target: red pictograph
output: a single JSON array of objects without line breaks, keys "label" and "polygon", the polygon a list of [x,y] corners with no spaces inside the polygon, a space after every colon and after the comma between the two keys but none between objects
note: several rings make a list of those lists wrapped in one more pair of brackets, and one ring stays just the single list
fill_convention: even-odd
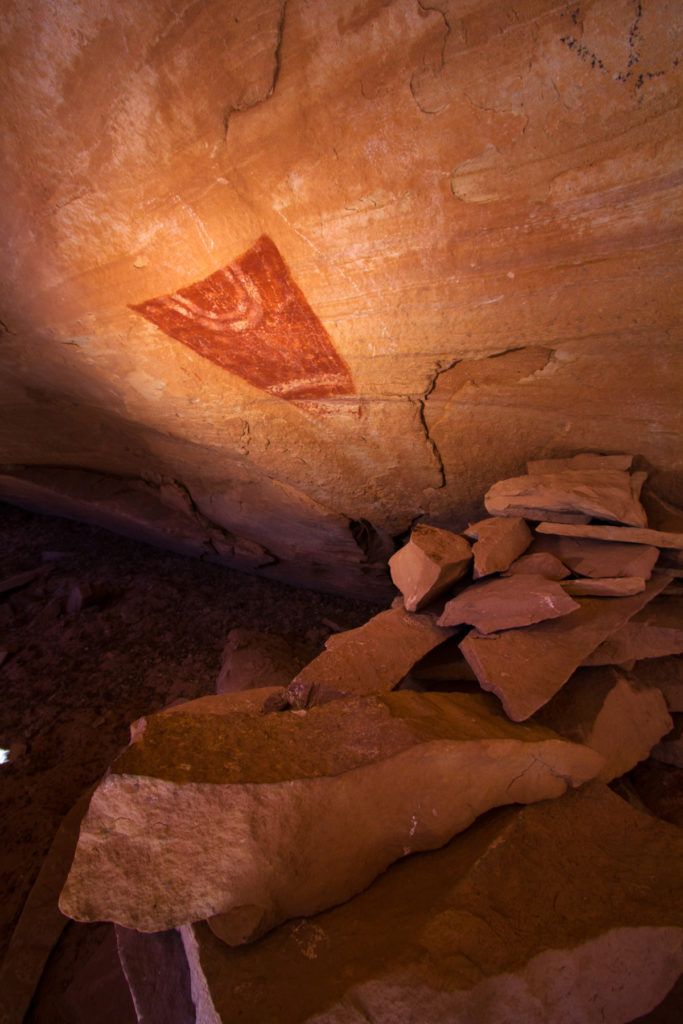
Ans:
[{"label": "red pictograph", "polygon": [[336,351],[328,334],[309,305],[272,240],[264,235],[246,252],[233,262],[202,280],[170,294],[150,299],[130,307],[171,337],[185,344],[201,355],[266,392],[294,402],[353,395],[353,383],[348,366]]}]

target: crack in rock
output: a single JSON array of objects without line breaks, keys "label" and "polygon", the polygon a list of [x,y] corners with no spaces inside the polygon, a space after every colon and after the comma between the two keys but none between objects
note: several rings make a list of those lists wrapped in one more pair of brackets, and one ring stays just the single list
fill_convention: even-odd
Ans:
[{"label": "crack in rock", "polygon": [[281,67],[281,51],[284,32],[284,24],[288,0],[281,0],[276,33],[276,38],[273,53],[273,70],[271,82],[263,94],[255,99],[246,100],[235,105],[229,105],[223,114],[224,143],[227,139],[230,120],[234,113],[240,113],[253,108],[268,100],[273,94],[279,78]]}]

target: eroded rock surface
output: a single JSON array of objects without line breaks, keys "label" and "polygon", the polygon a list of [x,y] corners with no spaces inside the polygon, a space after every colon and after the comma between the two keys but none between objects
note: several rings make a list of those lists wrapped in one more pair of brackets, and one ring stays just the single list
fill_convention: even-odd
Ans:
[{"label": "eroded rock surface", "polygon": [[[345,900],[368,885],[389,863],[411,852],[438,847],[493,805],[511,802],[527,802],[561,795],[567,787],[595,777],[602,767],[602,756],[540,727],[511,725],[486,695],[399,693],[337,701],[307,711],[269,715],[233,710],[233,695],[206,698],[196,715],[192,704],[148,718],[95,792],[83,823],[73,865],[60,899],[61,911],[79,920],[109,920],[143,931],[156,931],[219,914],[221,935],[235,944],[246,941],[290,917],[313,913]],[[224,713],[213,713],[222,698]]]},{"label": "eroded rock surface", "polygon": [[202,1020],[214,1022],[278,1020],[279,1024],[390,1024],[411,1019],[426,1024],[461,1021],[483,1024],[571,1024],[622,1024],[653,1009],[671,989],[683,967],[683,907],[678,863],[683,855],[681,830],[638,812],[600,783],[555,800],[516,811],[504,809],[480,821],[441,850],[395,864],[369,889],[343,905],[306,920],[291,921],[257,943],[240,951],[230,950],[201,923],[181,929]]}]

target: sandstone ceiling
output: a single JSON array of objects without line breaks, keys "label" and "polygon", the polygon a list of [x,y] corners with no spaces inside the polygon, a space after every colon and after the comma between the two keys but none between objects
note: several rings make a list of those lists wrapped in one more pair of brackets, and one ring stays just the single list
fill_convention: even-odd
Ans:
[{"label": "sandstone ceiling", "polygon": [[323,586],[379,594],[391,539],[416,520],[461,527],[493,481],[519,472],[528,458],[585,450],[638,453],[662,497],[681,501],[679,296],[681,161],[680,73],[677,51],[681,7],[667,0],[519,0],[513,3],[445,0],[193,0],[36,0],[4,0],[0,26],[1,134],[3,195],[0,312],[0,497],[98,522],[232,564]]}]

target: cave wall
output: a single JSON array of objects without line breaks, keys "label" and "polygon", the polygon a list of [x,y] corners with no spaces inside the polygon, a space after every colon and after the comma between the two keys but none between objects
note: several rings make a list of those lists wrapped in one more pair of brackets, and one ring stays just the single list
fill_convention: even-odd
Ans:
[{"label": "cave wall", "polygon": [[676,58],[681,6],[667,0],[588,0],[581,2],[438,0],[226,0],[37,0],[5,0],[1,22],[2,249],[0,309],[0,497],[148,535],[218,560],[318,585],[374,593],[391,541],[417,518],[455,527],[481,511],[481,497],[492,481],[523,470],[525,459],[588,450],[637,452],[662,496],[681,501],[679,286],[681,166],[680,69]]}]

